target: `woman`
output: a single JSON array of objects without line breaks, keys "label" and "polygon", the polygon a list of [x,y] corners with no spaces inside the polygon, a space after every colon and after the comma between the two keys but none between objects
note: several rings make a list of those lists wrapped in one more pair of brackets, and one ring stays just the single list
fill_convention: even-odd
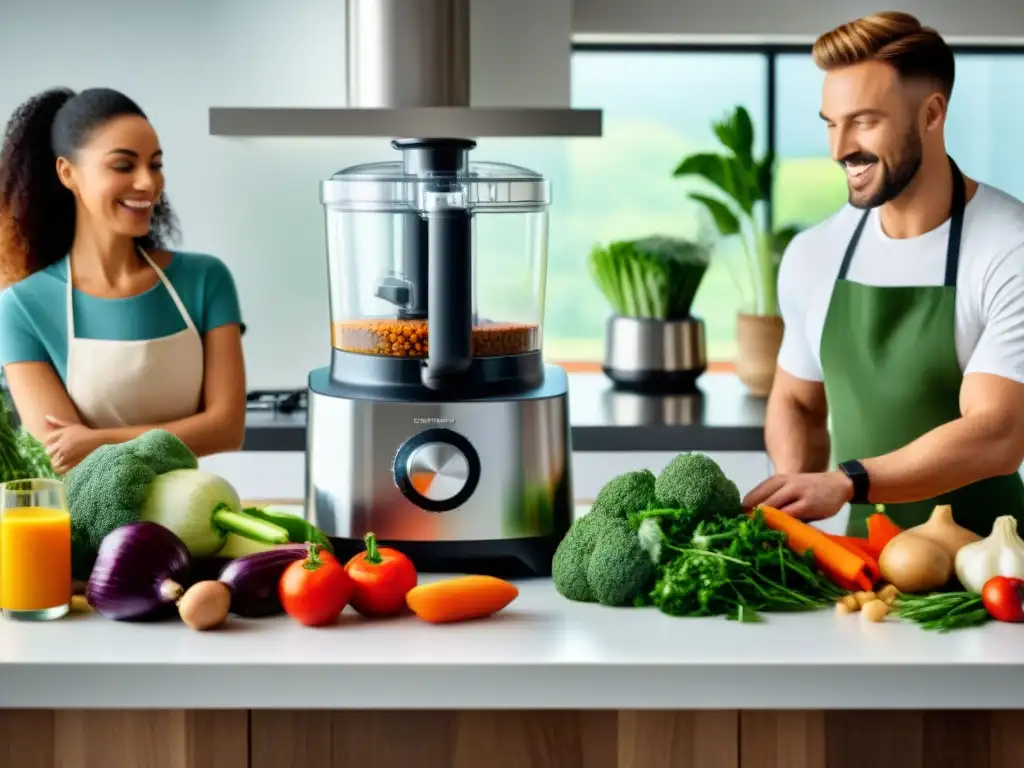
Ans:
[{"label": "woman", "polygon": [[199,456],[241,448],[244,432],[246,394],[239,304],[233,278],[222,261],[208,255],[165,250],[165,242],[175,231],[175,219],[165,197],[161,150],[157,135],[142,110],[125,95],[105,88],[78,92],[56,88],[37,95],[16,110],[8,126],[0,158],[0,268],[5,289],[0,298],[0,361],[19,416],[29,431],[44,443],[56,472],[65,473],[101,444],[123,442],[157,426],[176,434]]}]

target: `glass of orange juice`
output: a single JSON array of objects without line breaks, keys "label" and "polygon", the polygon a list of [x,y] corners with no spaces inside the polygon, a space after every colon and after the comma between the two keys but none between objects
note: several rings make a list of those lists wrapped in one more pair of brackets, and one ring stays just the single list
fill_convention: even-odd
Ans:
[{"label": "glass of orange juice", "polygon": [[57,619],[68,613],[72,592],[71,565],[71,526],[63,482],[58,480],[44,479],[24,479],[0,484],[0,605],[6,618],[39,621]]}]

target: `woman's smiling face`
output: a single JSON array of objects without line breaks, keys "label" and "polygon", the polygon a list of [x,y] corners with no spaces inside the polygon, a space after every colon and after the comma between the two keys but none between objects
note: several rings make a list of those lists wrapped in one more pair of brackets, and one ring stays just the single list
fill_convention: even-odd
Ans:
[{"label": "woman's smiling face", "polygon": [[135,238],[149,234],[153,210],[164,189],[161,148],[155,130],[146,118],[134,115],[126,115],[113,118],[94,129],[73,158],[57,158],[57,173],[62,182],[79,200],[79,207],[87,212],[95,228],[108,230],[114,234]]}]

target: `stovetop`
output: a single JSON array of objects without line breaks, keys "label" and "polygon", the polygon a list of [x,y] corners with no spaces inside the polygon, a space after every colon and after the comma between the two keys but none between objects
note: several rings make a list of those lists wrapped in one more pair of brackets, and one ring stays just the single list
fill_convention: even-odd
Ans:
[{"label": "stovetop", "polygon": [[298,412],[305,412],[307,408],[307,389],[299,390],[257,390],[247,393],[247,412],[265,412],[287,414]]}]

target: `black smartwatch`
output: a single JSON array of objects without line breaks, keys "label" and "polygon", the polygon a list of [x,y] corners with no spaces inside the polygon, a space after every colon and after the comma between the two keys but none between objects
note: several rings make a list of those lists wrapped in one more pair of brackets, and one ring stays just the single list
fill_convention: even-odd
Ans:
[{"label": "black smartwatch", "polygon": [[868,499],[869,489],[869,477],[865,468],[861,462],[856,460],[849,460],[839,464],[839,469],[844,472],[851,481],[853,485],[853,493],[850,504],[866,504],[870,503]]}]

